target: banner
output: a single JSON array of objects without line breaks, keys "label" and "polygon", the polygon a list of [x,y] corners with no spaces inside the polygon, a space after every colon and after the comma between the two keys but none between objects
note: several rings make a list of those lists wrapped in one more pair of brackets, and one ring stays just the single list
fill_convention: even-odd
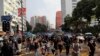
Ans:
[{"label": "banner", "polygon": [[27,15],[26,14],[26,8],[18,8],[18,15],[19,17]]}]

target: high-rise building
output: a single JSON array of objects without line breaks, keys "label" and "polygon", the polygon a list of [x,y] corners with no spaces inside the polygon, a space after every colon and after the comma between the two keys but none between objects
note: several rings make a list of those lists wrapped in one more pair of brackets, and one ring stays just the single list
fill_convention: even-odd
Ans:
[{"label": "high-rise building", "polygon": [[62,15],[61,11],[57,11],[56,14],[56,29],[60,28],[62,24]]},{"label": "high-rise building", "polygon": [[36,24],[38,21],[37,19],[39,18],[36,16],[32,16],[34,17],[31,17],[30,25],[31,25],[33,29],[35,28]]},{"label": "high-rise building", "polygon": [[40,23],[46,25],[47,25],[47,21],[46,16],[41,16],[40,21],[41,19]]},{"label": "high-rise building", "polygon": [[77,3],[81,0],[61,0],[61,4],[62,16],[62,23],[64,23],[64,18],[68,15],[72,16],[73,9],[77,6]]},{"label": "high-rise building", "polygon": [[35,27],[37,22],[38,23],[43,24],[47,26],[48,26],[48,22],[46,18],[46,16],[35,16],[31,17],[31,19],[30,24],[34,30]]}]

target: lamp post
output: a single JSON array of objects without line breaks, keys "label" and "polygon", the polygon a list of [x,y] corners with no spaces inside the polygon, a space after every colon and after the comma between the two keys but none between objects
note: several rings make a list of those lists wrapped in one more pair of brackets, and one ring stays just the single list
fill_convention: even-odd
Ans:
[{"label": "lamp post", "polygon": [[23,36],[23,9],[22,11],[23,7],[23,1],[21,0],[21,14],[22,26],[22,38]]}]

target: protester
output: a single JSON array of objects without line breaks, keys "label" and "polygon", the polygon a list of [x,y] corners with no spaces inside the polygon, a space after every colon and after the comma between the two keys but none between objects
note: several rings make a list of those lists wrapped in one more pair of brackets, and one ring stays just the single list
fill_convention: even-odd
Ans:
[{"label": "protester", "polygon": [[13,56],[13,49],[9,44],[9,40],[7,39],[4,40],[4,45],[1,49],[1,56]]},{"label": "protester", "polygon": [[37,41],[39,41],[37,37],[36,40],[34,42],[34,56],[39,56],[38,47],[39,49],[39,42]]},{"label": "protester", "polygon": [[21,53],[22,45],[22,40],[19,36],[18,41],[18,52]]},{"label": "protester", "polygon": [[89,55],[90,56],[94,56],[95,51],[95,47],[96,45],[94,40],[93,39],[89,41],[88,44],[90,50]]},{"label": "protester", "polygon": [[54,44],[55,43],[51,42],[50,49],[51,50],[54,55],[55,53],[55,51]]},{"label": "protester", "polygon": [[45,55],[46,53],[46,51],[47,47],[46,49],[47,41],[44,39],[42,39],[42,55]]},{"label": "protester", "polygon": [[13,43],[15,47],[15,51],[19,50],[18,49],[18,43],[16,33],[13,37]]},{"label": "protester", "polygon": [[26,50],[27,52],[30,51],[30,47],[29,49],[31,42],[30,37],[29,37],[27,38],[26,39]]},{"label": "protester", "polygon": [[71,43],[70,37],[69,39],[68,36],[64,36],[64,39],[66,51],[66,56],[69,56],[69,52]]},{"label": "protester", "polygon": [[57,38],[59,38],[58,41],[58,46],[57,44],[58,48],[58,56],[61,56],[62,51],[63,47],[63,43],[64,44],[60,36]]},{"label": "protester", "polygon": [[81,48],[79,43],[79,39],[78,41],[77,37],[72,45],[73,50],[72,55],[73,56],[80,56],[80,48]]},{"label": "protester", "polygon": [[49,54],[50,50],[51,43],[50,39],[47,43],[47,51]]},{"label": "protester", "polygon": [[54,55],[57,55],[58,46],[57,45],[58,41],[57,38],[54,38],[53,43],[54,41],[54,48],[55,50]]}]

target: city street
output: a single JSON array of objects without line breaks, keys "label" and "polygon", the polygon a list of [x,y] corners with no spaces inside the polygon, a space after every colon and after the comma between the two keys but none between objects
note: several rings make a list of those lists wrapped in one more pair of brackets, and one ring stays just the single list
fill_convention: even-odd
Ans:
[{"label": "city street", "polygon": [[[81,51],[80,56],[88,56],[89,52],[88,47],[85,45],[82,46],[83,49]],[[100,54],[100,45],[98,44],[97,43],[96,51],[94,56],[99,56]],[[33,56],[34,55],[33,52],[23,52],[25,53],[18,56]],[[62,56],[66,56],[65,52],[67,51],[63,50],[62,52]],[[47,54],[49,55],[45,55],[48,56],[55,56],[52,54]],[[68,56],[71,56],[72,49],[70,49],[70,55]],[[41,54],[40,56],[42,56]]]},{"label": "city street", "polygon": [[100,56],[100,0],[0,0],[0,56]]}]

